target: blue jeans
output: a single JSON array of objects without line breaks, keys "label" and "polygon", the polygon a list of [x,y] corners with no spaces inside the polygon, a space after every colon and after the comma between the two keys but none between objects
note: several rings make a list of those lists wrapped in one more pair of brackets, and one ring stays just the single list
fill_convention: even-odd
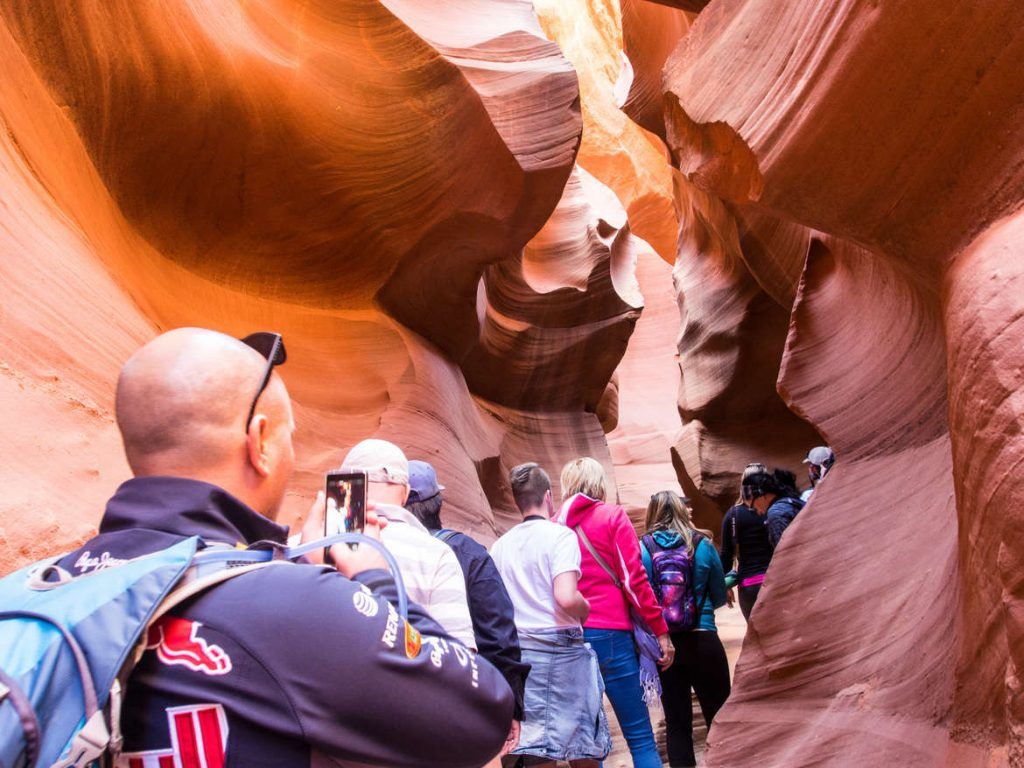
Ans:
[{"label": "blue jeans", "polygon": [[634,768],[662,768],[662,762],[657,750],[648,710],[644,701],[639,676],[639,665],[636,648],[630,630],[588,629],[584,628],[584,638],[596,652],[607,695],[611,703],[630,750]]}]

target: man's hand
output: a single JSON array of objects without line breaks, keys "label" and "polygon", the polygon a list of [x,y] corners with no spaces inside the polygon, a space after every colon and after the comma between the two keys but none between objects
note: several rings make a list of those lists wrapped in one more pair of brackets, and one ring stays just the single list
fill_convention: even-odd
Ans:
[{"label": "man's hand", "polygon": [[671,666],[674,660],[675,652],[670,636],[666,633],[658,636],[658,640],[662,655],[658,662],[659,669],[666,670]]},{"label": "man's hand", "polygon": [[[338,571],[349,578],[368,570],[377,569],[389,570],[389,566],[380,553],[374,547],[357,545],[353,550],[346,542],[330,547],[331,556]],[[366,517],[363,535],[376,540],[381,541],[380,533],[387,524],[387,520],[378,516],[373,510],[373,505],[367,501],[366,508]]]}]

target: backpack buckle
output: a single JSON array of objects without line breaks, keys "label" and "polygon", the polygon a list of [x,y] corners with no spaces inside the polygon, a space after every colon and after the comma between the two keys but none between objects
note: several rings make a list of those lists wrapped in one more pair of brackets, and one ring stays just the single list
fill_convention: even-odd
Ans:
[{"label": "backpack buckle", "polygon": [[106,750],[109,743],[109,734],[102,711],[96,711],[88,720],[83,728],[77,733],[72,741],[67,757],[54,763],[52,768],[85,768],[100,758]]}]

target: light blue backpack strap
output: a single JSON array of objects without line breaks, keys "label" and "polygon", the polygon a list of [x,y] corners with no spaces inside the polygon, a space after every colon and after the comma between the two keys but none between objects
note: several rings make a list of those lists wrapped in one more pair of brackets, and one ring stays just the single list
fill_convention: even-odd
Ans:
[{"label": "light blue backpack strap", "polygon": [[451,529],[439,529],[432,534],[435,538],[447,544],[458,532]]},{"label": "light blue backpack strap", "polygon": [[353,533],[340,533],[284,550],[285,559],[293,560],[319,549],[324,549],[336,543],[361,544],[366,544],[377,550],[384,558],[390,570],[396,584],[399,602],[398,611],[405,620],[408,616],[408,600],[400,570],[392,555],[381,542],[361,534]]}]

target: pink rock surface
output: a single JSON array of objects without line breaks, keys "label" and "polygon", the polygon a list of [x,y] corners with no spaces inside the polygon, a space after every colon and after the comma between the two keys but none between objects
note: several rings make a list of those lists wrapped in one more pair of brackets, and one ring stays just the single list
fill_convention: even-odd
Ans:
[{"label": "pink rock surface", "polygon": [[666,132],[676,165],[689,183],[747,221],[754,211],[760,248],[743,248],[744,261],[760,287],[781,307],[794,298],[777,390],[837,450],[838,464],[783,540],[752,619],[731,699],[710,732],[708,766],[821,765],[1004,766],[1024,764],[1018,663],[1022,639],[1019,524],[1021,434],[1020,209],[1024,199],[1024,115],[1017,106],[1024,89],[1024,10],[1014,4],[960,4],[954,10],[927,3],[744,3],[715,0],[703,11],[666,66]]}]

